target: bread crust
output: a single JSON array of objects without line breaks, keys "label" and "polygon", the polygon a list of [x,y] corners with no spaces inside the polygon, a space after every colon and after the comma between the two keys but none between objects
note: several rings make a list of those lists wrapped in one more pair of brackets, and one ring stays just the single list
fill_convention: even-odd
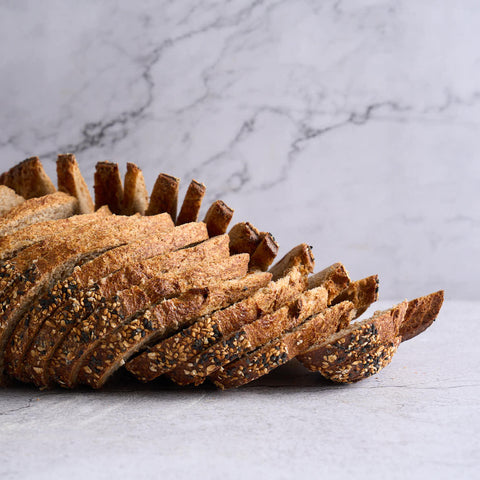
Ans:
[{"label": "bread crust", "polygon": [[174,222],[176,221],[179,185],[180,181],[178,178],[162,173],[157,178],[152,191],[149,205],[145,215],[152,215],[165,212],[169,214]]},{"label": "bread crust", "polygon": [[306,351],[310,346],[330,336],[340,328],[349,323],[353,309],[353,305],[347,301],[328,308],[323,312],[312,316],[293,330],[266,344],[260,348],[221,368],[210,376],[214,384],[221,389],[236,388],[257,379]]},{"label": "bread crust", "polygon": [[[177,225],[181,225],[190,222],[197,222],[201,206],[206,190],[205,185],[195,180],[192,180],[186,192],[182,206],[176,222]],[[237,253],[243,253],[242,251]]]},{"label": "bread crust", "polygon": [[261,240],[260,232],[249,222],[241,222],[233,226],[229,232],[230,242],[230,251],[232,254],[243,253],[253,254],[257,248]]},{"label": "bread crust", "polygon": [[143,216],[148,208],[149,198],[147,189],[145,185],[144,177],[141,169],[136,165],[132,163],[127,163],[127,169],[124,181],[124,188],[122,206],[122,213],[125,215],[132,215],[139,212]]},{"label": "bread crust", "polygon": [[74,154],[69,153],[58,155],[56,164],[57,176],[58,190],[77,198],[79,206],[78,211],[79,214],[89,214],[94,212],[94,204],[86,183],[81,173]]},{"label": "bread crust", "polygon": [[276,280],[284,275],[286,271],[296,266],[302,265],[307,269],[309,273],[312,273],[315,265],[314,258],[311,247],[304,243],[303,243],[293,248],[269,270],[273,276],[273,280]]},{"label": "bread crust", "polygon": [[252,271],[258,270],[263,271],[267,271],[270,266],[273,262],[278,252],[279,246],[272,234],[267,232],[263,232],[259,235],[261,239],[257,247],[254,252],[251,256],[249,268]]},{"label": "bread crust", "polygon": [[41,197],[56,192],[55,187],[46,173],[38,157],[34,156],[23,161],[16,165],[6,172],[1,175],[0,180],[1,184],[11,188],[19,195],[27,199]]},{"label": "bread crust", "polygon": [[9,212],[13,208],[23,203],[26,200],[21,196],[16,194],[14,190],[4,185],[0,185],[0,216],[3,216]]},{"label": "bread crust", "polygon": [[379,280],[377,275],[373,275],[351,283],[332,301],[332,304],[336,304],[345,301],[350,301],[355,305],[356,311],[355,318],[357,318],[363,314],[369,307],[373,303],[378,299]]},{"label": "bread crust", "polygon": [[210,206],[207,212],[203,221],[207,226],[210,237],[226,234],[229,225],[235,211],[232,209],[221,200],[217,200]]},{"label": "bread crust", "polygon": [[349,286],[351,281],[348,272],[342,263],[337,262],[317,273],[309,277],[309,289],[324,285],[328,292],[329,297],[327,303],[331,304],[335,297],[336,297]]},{"label": "bread crust", "polygon": [[106,161],[96,163],[96,168],[94,176],[95,208],[97,210],[106,204],[114,214],[120,214],[122,209],[123,195],[123,188],[119,170],[118,164]]},{"label": "bread crust", "polygon": [[7,214],[0,218],[0,236],[8,235],[28,226],[42,221],[66,218],[76,214],[78,209],[78,201],[73,197],[61,192],[58,192],[36,198],[32,198],[22,203],[10,210]]}]

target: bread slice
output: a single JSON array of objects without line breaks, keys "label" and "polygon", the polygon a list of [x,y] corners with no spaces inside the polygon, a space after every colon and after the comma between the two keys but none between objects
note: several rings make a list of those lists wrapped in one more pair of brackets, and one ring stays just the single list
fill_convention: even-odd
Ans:
[{"label": "bread slice", "polygon": [[279,246],[271,233],[262,232],[260,236],[261,239],[257,247],[254,252],[251,256],[249,269],[252,271],[258,270],[262,271],[266,271],[270,266],[273,262],[278,252]]},{"label": "bread slice", "polygon": [[203,221],[206,223],[209,234],[211,237],[225,234],[228,228],[228,226],[233,216],[234,211],[229,207],[221,200],[216,200],[210,207],[207,212]]},{"label": "bread slice", "polygon": [[178,367],[216,343],[224,337],[228,337],[243,326],[253,322],[263,315],[271,313],[293,300],[307,288],[307,274],[300,268],[295,268],[282,278],[266,286],[244,300],[214,314],[198,320],[191,326],[149,348],[147,351],[134,358],[127,364],[126,368],[139,379],[145,382],[149,381]]},{"label": "bread slice", "polygon": [[230,251],[232,254],[247,253],[252,256],[262,239],[259,231],[249,222],[241,222],[233,226],[229,232],[230,242]]},{"label": "bread slice", "polygon": [[328,337],[349,323],[354,308],[352,303],[347,301],[329,308],[321,313],[314,315],[293,330],[266,344],[260,348],[221,368],[212,374],[210,378],[216,386],[222,389],[231,388],[236,388],[257,379],[306,351],[311,346]]},{"label": "bread slice", "polygon": [[27,199],[44,196],[56,192],[55,187],[46,173],[38,157],[35,156],[27,159],[11,168],[9,171],[1,175],[0,180],[1,184],[11,188],[19,195]]},{"label": "bread slice", "polygon": [[378,275],[374,275],[351,283],[332,301],[332,304],[336,304],[345,301],[350,301],[355,304],[356,312],[355,318],[357,318],[363,314],[368,308],[368,307],[378,299],[379,282]]},{"label": "bread slice", "polygon": [[123,195],[123,188],[119,170],[118,164],[105,161],[96,163],[96,168],[94,176],[95,206],[96,210],[105,205],[107,205],[114,214],[120,214],[122,209]]},{"label": "bread slice", "polygon": [[28,226],[37,223],[49,220],[67,218],[78,212],[78,201],[73,197],[61,192],[57,192],[37,198],[32,198],[11,209],[7,214],[0,218],[0,236],[8,235]]},{"label": "bread slice", "polygon": [[80,171],[80,170],[74,154],[69,153],[58,155],[56,167],[57,173],[58,190],[77,198],[79,206],[78,211],[79,214],[89,214],[94,212],[94,204],[86,183]]},{"label": "bread slice", "polygon": [[[19,366],[22,370],[16,372],[16,377],[24,382],[33,381],[38,384],[46,384],[43,376],[51,356],[74,325],[80,322],[94,311],[94,301],[85,302],[86,295],[82,297],[82,293],[89,287],[94,292],[99,290],[95,283],[129,265],[144,261],[152,256],[161,255],[207,239],[208,235],[204,223],[190,223],[179,227],[164,234],[152,235],[148,240],[136,242],[107,252],[99,257],[75,269],[71,276],[53,288],[48,301],[43,303],[49,305],[45,309],[45,315],[39,314],[37,318],[42,327],[36,333],[32,331],[29,336],[33,338],[33,342],[26,347],[27,354]],[[79,305],[84,304],[85,312],[81,314]],[[172,222],[168,213],[150,218],[165,216]],[[72,309],[76,314],[72,320],[71,314]],[[143,244],[140,249],[138,243]]]},{"label": "bread slice", "polygon": [[299,359],[309,370],[316,371],[332,381],[343,383],[350,383],[358,381],[373,375],[390,363],[392,357],[401,341],[399,330],[407,310],[407,302],[405,301],[391,309],[377,312],[370,318],[354,323],[330,337],[321,342],[315,342]]},{"label": "bread slice", "polygon": [[180,180],[177,178],[163,173],[158,176],[153,188],[148,208],[145,215],[152,215],[165,212],[170,214],[174,222],[176,221],[178,194]]},{"label": "bread slice", "polygon": [[270,274],[262,272],[248,275],[237,279],[215,282],[209,282],[208,286],[191,290],[173,299],[165,300],[159,304],[149,309],[100,340],[83,361],[78,379],[80,383],[88,384],[94,388],[99,388],[106,382],[113,372],[123,365],[132,355],[149,344],[191,323],[196,318],[226,307],[250,295],[268,282],[272,278]]},{"label": "bread slice", "polygon": [[314,259],[311,247],[305,244],[300,244],[292,249],[270,269],[270,272],[273,276],[273,280],[276,280],[282,277],[285,271],[299,265],[303,265],[310,273],[314,271]]},{"label": "bread slice", "polygon": [[[23,358],[43,324],[63,303],[74,299],[79,290],[87,288],[94,278],[101,278],[124,267],[132,262],[141,261],[162,253],[178,244],[184,247],[184,242],[201,241],[207,237],[206,228],[197,227],[195,223],[188,225],[174,233],[174,227],[169,215],[165,214],[152,217],[149,221],[152,231],[143,237],[142,235],[132,243],[111,249],[79,266],[75,267],[71,275],[64,280],[58,282],[47,292],[36,300],[29,311],[22,318],[18,323],[7,345],[5,356],[9,374],[19,379],[23,378],[21,373],[24,365]],[[38,359],[30,356],[27,366],[32,367],[36,365]],[[49,325],[56,326],[49,320]],[[49,328],[49,334],[54,333]],[[44,344],[41,352],[45,351]]]},{"label": "bread slice", "polygon": [[[63,386],[70,387],[75,385],[79,371],[85,357],[95,348],[97,340],[124,325],[128,325],[135,314],[139,314],[146,309],[166,299],[174,297],[189,289],[202,286],[206,284],[213,279],[218,280],[240,277],[247,273],[248,261],[248,255],[236,255],[220,261],[216,258],[207,259],[203,262],[196,261],[194,266],[185,262],[186,271],[181,269],[161,275],[152,281],[143,285],[141,289],[135,286],[124,291],[115,296],[111,296],[104,306],[95,317],[94,328],[85,330],[89,323],[89,318],[82,326],[81,334],[77,337],[79,329],[74,328],[68,338],[60,347],[52,358],[49,373],[56,382]],[[141,297],[142,290],[145,294],[146,300]]]},{"label": "bread slice", "polygon": [[[195,181],[197,180],[192,180],[188,188],[179,214],[176,221],[177,226],[190,222],[197,222],[201,206],[206,190],[205,184]],[[237,253],[243,253],[242,251]]]},{"label": "bread slice", "polygon": [[26,200],[21,196],[16,194],[14,190],[4,185],[0,185],[0,216],[7,214],[11,209],[23,203]]},{"label": "bread slice", "polygon": [[113,216],[105,218],[101,225],[95,226],[88,225],[77,228],[73,237],[67,241],[58,243],[46,240],[22,251],[20,255],[8,262],[21,274],[11,286],[11,291],[3,292],[2,296],[0,324],[0,374],[4,369],[3,361],[5,346],[16,325],[22,316],[30,309],[33,302],[46,291],[53,287],[58,281],[70,274],[76,265],[96,256],[111,248],[133,240],[143,233],[149,231],[151,223],[147,217],[118,217]]},{"label": "bread slice", "polygon": [[200,354],[179,365],[167,375],[179,385],[185,385],[191,383],[199,384],[203,382],[206,376],[217,370],[222,366],[259,347],[299,324],[311,315],[322,312],[331,302],[337,292],[342,289],[348,279],[348,275],[342,264],[335,264],[310,278],[308,282],[309,290],[302,293],[288,304],[267,315],[263,315],[253,322],[245,325],[229,336],[225,336],[223,340],[207,349]]},{"label": "bread slice", "polygon": [[303,293],[295,300],[270,314],[264,315],[252,323],[245,325],[234,333],[178,367],[168,374],[169,378],[179,385],[193,384],[197,385],[202,384],[206,377],[231,362],[276,338],[284,332],[292,329],[304,321],[309,317],[322,311],[327,307],[328,292],[324,287],[317,287]]},{"label": "bread slice", "polygon": [[140,168],[136,165],[132,163],[127,163],[127,171],[125,175],[122,208],[122,213],[125,215],[132,215],[139,212],[143,216],[148,208],[149,196],[145,183],[143,174]]}]

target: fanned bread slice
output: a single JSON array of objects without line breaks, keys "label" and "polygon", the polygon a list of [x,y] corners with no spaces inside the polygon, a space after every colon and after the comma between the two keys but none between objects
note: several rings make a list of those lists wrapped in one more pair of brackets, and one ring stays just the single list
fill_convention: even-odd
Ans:
[{"label": "fanned bread slice", "polygon": [[332,303],[335,304],[345,301],[350,301],[355,304],[356,312],[355,318],[357,318],[365,312],[371,304],[377,301],[378,297],[379,282],[378,275],[373,275],[351,283],[334,299]]},{"label": "fanned bread slice", "polygon": [[78,211],[79,214],[89,214],[94,212],[94,204],[87,185],[81,173],[74,154],[69,153],[58,155],[56,164],[57,176],[58,190],[77,198],[79,206]]},{"label": "fanned bread slice", "polygon": [[38,157],[35,156],[27,159],[16,165],[0,176],[0,183],[15,190],[16,193],[27,199],[44,196],[56,192],[55,187],[46,173]]},{"label": "fanned bread slice", "polygon": [[292,249],[270,269],[270,272],[273,276],[273,280],[275,280],[282,277],[283,272],[298,265],[303,265],[310,273],[313,272],[314,266],[314,258],[311,247],[305,244],[300,244]]},{"label": "fanned bread slice", "polygon": [[272,276],[268,273],[261,272],[247,275],[237,279],[215,282],[213,278],[208,280],[208,286],[191,290],[175,298],[166,300],[149,309],[100,340],[82,362],[78,382],[87,384],[95,388],[99,388],[106,382],[113,372],[123,365],[133,354],[147,345],[191,323],[197,318],[226,307],[250,295],[268,282]]},{"label": "fanned bread slice", "polygon": [[182,385],[193,383],[197,385],[203,382],[206,376],[217,370],[222,366],[236,359],[240,356],[262,345],[275,338],[283,332],[291,329],[315,313],[319,313],[329,305],[337,292],[343,289],[349,278],[342,264],[335,264],[309,278],[308,284],[309,290],[303,293],[299,292],[296,298],[283,307],[276,310],[272,313],[262,316],[253,322],[246,324],[229,336],[225,336],[223,340],[207,349],[200,354],[179,365],[168,374],[171,379]]},{"label": "fanned bread slice", "polygon": [[225,337],[227,337],[239,329],[244,325],[253,322],[263,315],[273,312],[294,299],[307,288],[307,274],[299,268],[295,268],[282,278],[269,284],[244,300],[214,314],[198,320],[191,326],[149,348],[147,351],[134,358],[127,364],[126,368],[139,379],[145,382],[149,381],[178,367]]},{"label": "fanned bread slice", "polygon": [[233,226],[229,231],[230,243],[230,250],[232,254],[243,253],[247,253],[252,256],[262,239],[259,231],[249,222],[241,222]]},{"label": "fanned bread slice", "polygon": [[[67,342],[63,343],[52,358],[49,372],[58,384],[70,387],[76,383],[79,370],[86,356],[95,348],[97,340],[117,329],[124,331],[123,325],[128,325],[135,313],[140,313],[149,307],[169,298],[175,297],[189,289],[202,286],[213,280],[223,280],[240,277],[246,275],[248,264],[248,256],[244,254],[225,258],[222,262],[217,259],[206,259],[202,262],[197,261],[195,266],[184,263],[186,270],[179,269],[175,272],[164,273],[144,284],[141,289],[135,286],[127,289],[115,296],[111,296],[105,306],[96,316],[95,328],[89,331],[90,337],[83,335],[73,343]],[[147,298],[147,301],[143,300],[141,294],[142,290]],[[73,351],[68,347],[73,346]]]},{"label": "fanned bread slice", "polygon": [[[179,231],[174,231],[174,226],[169,216],[165,214],[152,217],[149,221],[152,232],[148,232],[146,236],[141,235],[131,243],[111,249],[97,257],[75,268],[70,276],[56,283],[52,288],[37,299],[29,310],[18,323],[6,349],[5,355],[8,373],[22,380],[23,357],[29,348],[32,341],[39,331],[43,324],[63,303],[74,299],[79,290],[87,288],[94,278],[101,278],[120,269],[133,262],[137,262],[164,253],[168,249],[177,245],[184,246],[184,242],[201,241],[207,237],[206,228],[193,224],[187,225]],[[30,358],[26,365],[26,370],[36,365],[34,359]],[[48,325],[55,326],[50,320]]]},{"label": "fanned bread slice", "polygon": [[316,342],[298,358],[309,370],[316,371],[332,381],[343,383],[350,383],[361,380],[375,374],[381,369],[390,363],[392,357],[401,341],[399,330],[407,309],[407,302],[406,301],[386,311],[378,311],[370,318],[354,323],[321,342]]},{"label": "fanned bread slice", "polygon": [[251,254],[250,263],[249,267],[250,271],[260,270],[261,271],[266,271],[270,266],[273,262],[278,252],[279,246],[271,233],[262,232],[260,236],[261,239],[258,245],[253,254]]},{"label": "fanned bread slice", "polygon": [[88,225],[77,228],[73,237],[66,241],[58,244],[52,241],[44,240],[41,244],[37,244],[22,251],[20,255],[8,262],[20,275],[11,286],[12,292],[3,292],[1,305],[0,330],[0,373],[3,373],[4,367],[3,363],[4,351],[7,341],[21,317],[30,309],[33,301],[63,278],[70,275],[76,265],[101,254],[107,250],[133,240],[141,234],[148,232],[152,226],[147,217],[121,217],[111,216],[105,218],[101,225]]},{"label": "fanned bread slice", "polygon": [[114,214],[121,214],[123,195],[123,188],[119,170],[118,164],[105,161],[96,163],[96,168],[94,176],[95,206],[96,210],[105,205],[107,205]]},{"label": "fanned bread slice", "polygon": [[[201,206],[206,190],[205,185],[195,180],[192,180],[186,192],[182,206],[176,221],[176,225],[181,225],[190,222],[197,222]],[[242,251],[237,253],[243,253]]]},{"label": "fanned bread slice", "polygon": [[175,223],[177,212],[178,192],[180,180],[178,178],[162,173],[157,178],[152,191],[148,208],[145,214],[148,215],[152,215],[160,213],[169,213]]},{"label": "fanned bread slice", "polygon": [[147,210],[149,198],[142,171],[138,166],[132,163],[127,163],[127,170],[125,175],[122,208],[122,213],[125,215],[132,215],[139,212],[143,216]]},{"label": "fanned bread slice", "polygon": [[206,223],[209,234],[211,237],[224,234],[227,232],[228,226],[234,214],[234,210],[229,207],[222,200],[217,200],[211,205],[206,214],[203,222]]},{"label": "fanned bread slice", "polygon": [[[98,292],[100,288],[98,282],[131,264],[136,264],[154,256],[162,255],[201,241],[208,239],[208,234],[203,223],[190,223],[176,228],[166,233],[114,249],[75,269],[71,276],[52,289],[51,295],[44,304],[49,305],[44,308],[45,314],[37,314],[41,327],[28,347],[28,352],[23,362],[20,362],[21,373],[17,371],[17,378],[26,382],[32,379],[35,383],[44,384],[48,381],[42,379],[51,356],[67,334],[73,327],[91,314],[95,306],[93,301],[84,301],[90,297],[84,291]],[[155,217],[165,216],[171,221],[169,214],[163,214]],[[72,310],[77,312],[75,316],[70,315]],[[80,306],[83,302],[84,310],[80,311]],[[41,302],[37,309],[42,307]]]},{"label": "fanned bread slice", "polygon": [[79,215],[75,215],[65,219],[54,220],[50,220],[33,224],[26,227],[13,233],[0,238],[0,261],[8,259],[12,257],[19,251],[54,235],[58,240],[66,236],[70,235],[71,230],[79,226],[102,221],[102,217],[112,215],[107,206],[102,208],[92,214]]},{"label": "fanned bread slice", "polygon": [[327,307],[328,292],[324,287],[317,287],[303,293],[295,300],[270,314],[264,315],[254,322],[245,325],[236,332],[185,363],[180,365],[174,370],[168,374],[169,378],[179,385],[193,384],[198,385],[202,383],[207,376],[218,370],[223,366],[250,352],[276,338],[284,332],[292,329],[304,321],[309,317],[322,311]]},{"label": "fanned bread slice", "polygon": [[11,209],[23,203],[25,200],[21,195],[16,194],[14,190],[4,185],[0,185],[0,216],[2,216],[9,212]]},{"label": "fanned bread slice", "polygon": [[353,303],[346,301],[331,307],[321,313],[312,316],[303,323],[287,333],[270,342],[213,373],[210,378],[216,386],[222,389],[239,387],[259,378],[303,353],[311,346],[329,337],[341,328],[345,327],[350,321],[353,310]]},{"label": "fanned bread slice", "polygon": [[5,236],[33,224],[49,220],[60,219],[70,217],[78,212],[78,201],[73,197],[61,192],[57,192],[37,198],[32,198],[11,209],[7,214],[0,218],[0,236]]}]

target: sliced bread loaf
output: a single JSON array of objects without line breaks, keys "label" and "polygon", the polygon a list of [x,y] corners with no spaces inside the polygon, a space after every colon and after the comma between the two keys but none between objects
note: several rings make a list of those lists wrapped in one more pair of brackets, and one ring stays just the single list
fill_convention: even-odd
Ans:
[{"label": "sliced bread loaf", "polygon": [[4,185],[0,185],[0,216],[4,216],[6,214],[12,209],[17,206],[23,203],[26,200],[21,196],[16,194],[14,190]]}]

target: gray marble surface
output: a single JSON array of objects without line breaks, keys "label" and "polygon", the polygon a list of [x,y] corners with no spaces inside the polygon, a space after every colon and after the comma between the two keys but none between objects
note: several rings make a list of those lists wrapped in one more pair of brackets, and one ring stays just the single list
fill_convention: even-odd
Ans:
[{"label": "gray marble surface", "polygon": [[119,162],[123,171],[128,160],[143,167],[150,188],[160,170],[183,178],[182,193],[192,176],[208,184],[207,200],[222,198],[236,210],[235,221],[247,220],[277,236],[282,254],[300,241],[313,245],[320,267],[342,259],[354,278],[380,273],[382,298],[413,297],[444,288],[452,298],[477,300],[480,226],[479,99],[480,64],[478,50],[480,11],[475,0],[449,2],[381,0],[201,1],[81,1],[0,1],[0,166],[2,170],[35,153],[41,157],[49,173],[55,176],[55,157],[58,152],[74,151],[91,185],[95,162],[108,159]]},{"label": "gray marble surface", "polygon": [[209,387],[181,389],[163,380],[147,385],[137,383],[127,377],[120,377],[102,391],[38,391],[24,385],[2,391],[0,398],[0,476],[1,480],[66,478],[71,479],[142,479],[243,478],[286,479],[290,478],[427,479],[477,479],[480,466],[480,376],[478,366],[480,303],[447,301],[437,321],[426,333],[401,345],[392,363],[377,375],[357,384],[345,386],[331,384],[293,362],[242,389],[221,392]]}]

